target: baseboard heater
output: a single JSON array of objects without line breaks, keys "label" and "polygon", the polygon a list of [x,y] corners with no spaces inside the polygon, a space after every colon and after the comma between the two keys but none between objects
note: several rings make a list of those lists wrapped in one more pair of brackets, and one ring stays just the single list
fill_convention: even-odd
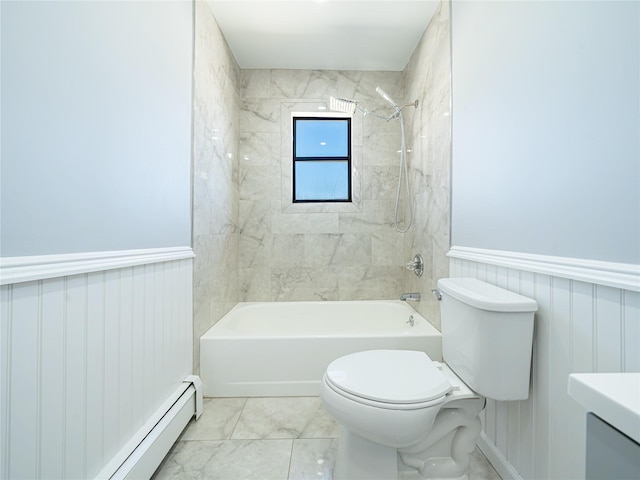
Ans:
[{"label": "baseboard heater", "polygon": [[202,412],[203,399],[202,384],[198,376],[189,376],[180,387],[163,404],[152,417],[132,438],[103,469],[96,478],[100,479],[121,480],[130,480],[149,479],[155,471],[192,417],[198,419]]}]

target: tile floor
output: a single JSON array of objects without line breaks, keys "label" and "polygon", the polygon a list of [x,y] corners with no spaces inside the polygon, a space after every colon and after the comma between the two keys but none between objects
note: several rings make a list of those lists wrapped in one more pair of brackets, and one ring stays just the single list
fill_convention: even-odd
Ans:
[{"label": "tile floor", "polygon": [[[267,480],[330,480],[341,427],[323,410],[319,397],[277,397],[273,398],[207,398],[204,402],[204,413],[197,422],[192,420],[168,454],[152,478],[156,480],[172,479]],[[496,472],[476,447],[470,469],[469,480],[501,480]]]}]

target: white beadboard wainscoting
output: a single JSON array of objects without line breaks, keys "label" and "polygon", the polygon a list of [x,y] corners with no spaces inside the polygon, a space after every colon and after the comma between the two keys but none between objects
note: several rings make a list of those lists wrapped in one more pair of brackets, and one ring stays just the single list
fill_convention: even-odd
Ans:
[{"label": "white beadboard wainscoting", "polygon": [[0,356],[1,398],[0,410],[1,430],[0,478],[22,479],[53,478],[95,478],[126,477],[126,473],[119,469],[155,427],[168,421],[165,414],[181,397],[189,419],[194,413],[196,395],[189,376],[192,372],[192,249],[178,248],[2,259],[0,264],[1,324]]},{"label": "white beadboard wainscoting", "polygon": [[488,401],[484,416],[484,427],[480,447],[504,479],[579,479],[585,476],[586,411],[567,395],[568,375],[577,372],[640,372],[640,266],[457,247],[450,249],[450,277],[474,277],[535,299],[540,307],[535,317],[535,330],[530,398],[526,401],[514,402]]}]

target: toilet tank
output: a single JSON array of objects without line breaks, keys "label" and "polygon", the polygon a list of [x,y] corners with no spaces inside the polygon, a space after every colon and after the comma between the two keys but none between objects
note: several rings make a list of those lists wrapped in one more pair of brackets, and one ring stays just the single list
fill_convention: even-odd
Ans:
[{"label": "toilet tank", "polygon": [[534,317],[537,306],[537,301],[473,278],[446,278],[438,280],[438,288],[442,295],[441,310],[441,319],[443,350],[443,359],[469,387],[485,397],[497,400],[522,400],[528,398],[531,366]]}]

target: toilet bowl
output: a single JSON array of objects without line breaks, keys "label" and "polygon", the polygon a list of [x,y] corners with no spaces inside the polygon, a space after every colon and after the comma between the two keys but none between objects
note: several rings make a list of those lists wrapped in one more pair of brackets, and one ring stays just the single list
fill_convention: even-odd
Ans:
[{"label": "toilet bowl", "polygon": [[373,350],[354,353],[337,359],[328,366],[321,384],[321,399],[325,408],[343,427],[333,474],[333,480],[397,480],[399,470],[413,470],[418,477],[426,479],[466,479],[471,454],[481,431],[480,414],[488,398],[499,400],[520,400],[528,398],[534,312],[538,309],[535,301],[475,279],[440,279],[438,285],[442,298],[441,318],[444,363],[432,361],[424,352],[400,350]]}]

